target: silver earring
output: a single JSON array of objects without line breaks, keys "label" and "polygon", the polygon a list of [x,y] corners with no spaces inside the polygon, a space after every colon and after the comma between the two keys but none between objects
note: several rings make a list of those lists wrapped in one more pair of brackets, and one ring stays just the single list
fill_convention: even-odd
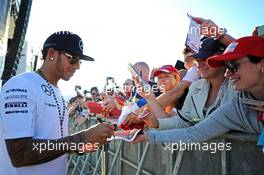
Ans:
[{"label": "silver earring", "polygon": [[48,58],[52,61],[55,59],[52,57]]}]

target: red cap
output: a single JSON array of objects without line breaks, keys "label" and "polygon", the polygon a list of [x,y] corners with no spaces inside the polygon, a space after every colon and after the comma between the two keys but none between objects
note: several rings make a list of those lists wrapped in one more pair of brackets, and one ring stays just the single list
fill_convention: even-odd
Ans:
[{"label": "red cap", "polygon": [[236,40],[231,43],[230,44],[226,49],[225,52],[221,55],[214,56],[207,59],[207,62],[210,67],[218,67],[223,66],[225,61],[227,61],[241,58],[247,56],[264,57],[264,39],[263,37],[255,36],[246,36],[248,37],[243,37]]},{"label": "red cap", "polygon": [[161,67],[156,70],[153,74],[154,78],[155,77],[162,73],[166,73],[171,74],[169,73],[174,73],[179,75],[179,72],[178,71],[174,66],[170,65],[165,65]]}]

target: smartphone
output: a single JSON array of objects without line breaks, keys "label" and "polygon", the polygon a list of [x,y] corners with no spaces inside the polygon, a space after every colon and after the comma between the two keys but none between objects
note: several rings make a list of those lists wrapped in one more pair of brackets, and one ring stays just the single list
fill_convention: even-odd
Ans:
[{"label": "smartphone", "polygon": [[106,84],[105,88],[106,92],[108,95],[112,95],[114,93],[115,89],[115,85],[114,78],[112,77],[107,77],[106,80]]},{"label": "smartphone", "polygon": [[130,62],[128,65],[128,70],[133,76],[138,78],[139,82],[143,87],[145,92],[151,91],[150,90],[150,86],[147,81],[145,81],[142,77],[142,70],[139,74],[137,71]]},{"label": "smartphone", "polygon": [[259,27],[257,29],[258,36],[264,36],[264,25],[263,25]]}]

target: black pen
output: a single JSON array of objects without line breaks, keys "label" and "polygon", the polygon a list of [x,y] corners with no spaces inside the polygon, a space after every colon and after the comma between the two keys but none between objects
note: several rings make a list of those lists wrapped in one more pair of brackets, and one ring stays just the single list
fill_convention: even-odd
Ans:
[{"label": "black pen", "polygon": [[[97,117],[97,120],[99,123],[103,123],[104,122],[101,118]],[[115,140],[115,135],[113,135],[113,140]],[[114,126],[115,128],[114,130],[116,130],[116,126],[117,125]]]}]

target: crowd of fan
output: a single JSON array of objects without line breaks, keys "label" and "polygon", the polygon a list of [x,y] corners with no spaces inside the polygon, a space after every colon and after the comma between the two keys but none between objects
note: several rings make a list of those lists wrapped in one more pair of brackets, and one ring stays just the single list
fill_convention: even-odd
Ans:
[{"label": "crowd of fan", "polygon": [[[85,98],[78,96],[71,99],[69,103],[69,111],[70,117],[77,116],[77,118],[87,118],[95,116],[88,112],[86,102],[89,101],[99,102],[102,107],[101,117],[108,119],[119,119],[118,126],[122,129],[131,129],[136,128],[145,130],[145,134],[138,136],[134,142],[148,141],[155,143],[195,142],[202,142],[223,134],[231,130],[236,130],[248,133],[254,133],[261,134],[264,122],[264,108],[263,104],[264,98],[263,90],[264,84],[264,42],[263,33],[258,33],[258,29],[264,26],[256,27],[251,36],[235,39],[226,33],[220,33],[215,36],[210,34],[202,35],[200,48],[198,53],[193,52],[190,48],[186,47],[183,51],[183,57],[184,63],[178,60],[175,66],[170,63],[165,63],[158,68],[153,68],[151,72],[147,63],[141,61],[134,64],[133,66],[145,81],[149,83],[150,91],[145,91],[141,81],[136,77],[131,76],[124,82],[122,88],[114,86],[110,88],[106,85],[103,92],[99,93],[97,88],[91,88],[91,98]],[[201,27],[205,28],[218,27],[213,21],[200,18],[193,18],[201,21]],[[114,110],[120,110],[120,116],[113,116],[109,113]],[[155,129],[149,130],[145,128],[153,128]],[[264,145],[260,141],[258,145]],[[241,81],[240,85],[237,81]]]}]

